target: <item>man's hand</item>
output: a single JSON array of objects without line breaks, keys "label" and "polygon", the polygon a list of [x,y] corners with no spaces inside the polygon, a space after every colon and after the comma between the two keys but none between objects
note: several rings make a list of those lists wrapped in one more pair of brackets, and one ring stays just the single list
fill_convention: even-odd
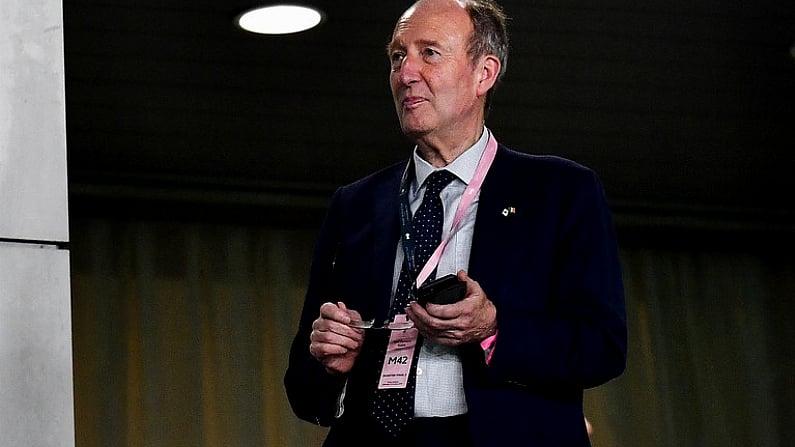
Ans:
[{"label": "man's hand", "polygon": [[309,353],[325,367],[328,373],[335,375],[342,375],[350,372],[361,349],[364,338],[364,330],[353,328],[347,325],[353,320],[362,319],[357,311],[348,309],[342,301],[336,304],[328,302],[322,305],[320,309],[320,316],[313,322],[310,337]]},{"label": "man's hand", "polygon": [[413,300],[406,309],[407,315],[413,322],[423,336],[439,344],[454,346],[472,342],[479,342],[488,337],[495,334],[497,329],[497,311],[493,303],[489,300],[477,281],[470,279],[464,270],[460,270],[457,275],[460,281],[466,282],[467,289],[465,298],[456,303],[445,305],[439,305],[428,303],[424,307]]}]

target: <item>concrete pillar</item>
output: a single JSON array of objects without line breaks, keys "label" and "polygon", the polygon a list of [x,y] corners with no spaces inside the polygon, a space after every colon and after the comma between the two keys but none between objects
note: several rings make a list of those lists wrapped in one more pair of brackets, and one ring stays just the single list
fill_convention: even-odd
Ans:
[{"label": "concrete pillar", "polygon": [[70,284],[69,276],[68,223],[62,6],[60,0],[0,0],[0,445],[7,447],[75,446],[72,365]]}]

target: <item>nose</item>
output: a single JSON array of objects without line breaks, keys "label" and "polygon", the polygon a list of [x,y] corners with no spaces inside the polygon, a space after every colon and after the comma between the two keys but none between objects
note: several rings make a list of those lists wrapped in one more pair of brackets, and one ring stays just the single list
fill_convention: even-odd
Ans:
[{"label": "nose", "polygon": [[420,78],[421,61],[419,59],[408,54],[402,60],[396,70],[400,81],[402,84],[407,85],[411,84],[419,80]]}]

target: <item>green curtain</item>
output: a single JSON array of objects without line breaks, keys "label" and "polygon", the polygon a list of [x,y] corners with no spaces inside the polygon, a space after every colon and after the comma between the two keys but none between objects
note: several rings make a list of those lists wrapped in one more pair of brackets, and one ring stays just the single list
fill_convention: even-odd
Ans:
[{"label": "green curtain", "polygon": [[[320,446],[326,430],[294,418],[284,395],[282,377],[303,298],[316,231],[313,227],[292,229],[257,225],[194,223],[162,220],[134,221],[83,218],[71,222],[71,250],[76,441],[78,447],[136,446],[157,447]],[[621,249],[626,291],[630,341],[628,370],[622,377],[586,393],[586,413],[594,428],[595,447],[772,446],[795,445],[792,429],[795,382],[793,312],[795,293],[795,258],[774,251],[726,251],[698,249],[658,249],[635,244]]]}]

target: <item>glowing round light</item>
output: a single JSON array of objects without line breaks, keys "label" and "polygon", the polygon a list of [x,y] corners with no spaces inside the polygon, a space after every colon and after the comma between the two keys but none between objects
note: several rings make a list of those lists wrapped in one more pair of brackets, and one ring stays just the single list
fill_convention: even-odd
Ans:
[{"label": "glowing round light", "polygon": [[308,7],[293,5],[274,5],[250,10],[242,14],[237,21],[240,27],[250,32],[264,34],[288,34],[303,31],[311,28],[319,24],[322,20],[322,16],[320,12],[314,9]]}]

